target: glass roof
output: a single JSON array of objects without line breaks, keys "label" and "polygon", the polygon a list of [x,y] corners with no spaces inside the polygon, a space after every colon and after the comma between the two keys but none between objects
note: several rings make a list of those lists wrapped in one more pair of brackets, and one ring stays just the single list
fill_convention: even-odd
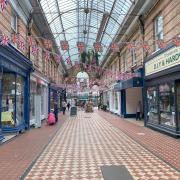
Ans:
[{"label": "glass roof", "polygon": [[[40,3],[49,25],[51,29],[56,42],[59,48],[64,61],[70,57],[71,61],[74,62],[79,60],[79,54],[78,49],[76,45],[78,41],[80,42],[84,42],[86,46],[86,50],[93,49],[93,42],[99,42],[103,45],[103,50],[100,54],[100,60],[101,62],[109,46],[117,32],[124,18],[127,14],[132,4],[132,0],[40,0]],[[64,40],[68,41],[69,45],[69,51],[64,51],[60,49],[60,41]],[[71,66],[66,63],[67,67]]]}]

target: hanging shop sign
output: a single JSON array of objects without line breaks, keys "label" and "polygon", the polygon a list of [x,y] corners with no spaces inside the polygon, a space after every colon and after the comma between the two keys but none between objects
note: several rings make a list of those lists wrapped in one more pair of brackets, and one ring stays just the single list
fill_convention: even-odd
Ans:
[{"label": "hanging shop sign", "polygon": [[162,71],[180,64],[180,46],[176,46],[178,47],[174,47],[168,50],[162,54],[161,54],[145,63],[145,76],[146,76]]}]

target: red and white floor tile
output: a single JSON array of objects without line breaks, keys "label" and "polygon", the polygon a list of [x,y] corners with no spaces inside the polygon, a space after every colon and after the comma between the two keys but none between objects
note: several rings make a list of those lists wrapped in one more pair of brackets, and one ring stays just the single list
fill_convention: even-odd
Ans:
[{"label": "red and white floor tile", "polygon": [[157,179],[162,180],[176,180],[180,179],[180,173],[155,156],[121,131],[106,121],[96,113],[85,113],[80,111],[76,117],[69,117],[62,127],[51,142],[40,156],[26,177],[25,180],[36,179],[38,180],[42,179],[73,180],[103,180],[103,178],[100,167],[104,165],[125,165],[128,170],[134,179],[149,180]]}]

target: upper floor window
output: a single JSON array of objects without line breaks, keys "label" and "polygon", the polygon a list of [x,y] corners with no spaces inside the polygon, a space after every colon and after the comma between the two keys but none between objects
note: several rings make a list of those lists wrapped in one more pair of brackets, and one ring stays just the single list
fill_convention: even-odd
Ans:
[{"label": "upper floor window", "polygon": [[133,48],[131,51],[132,62],[132,66],[136,64],[137,57],[136,56],[136,49]]},{"label": "upper floor window", "polygon": [[[158,40],[162,40],[163,38],[163,17],[161,16],[157,16],[155,19],[154,24],[154,28],[155,42]],[[159,47],[157,43],[155,43],[155,50],[158,50],[159,48]]]},{"label": "upper floor window", "polygon": [[17,16],[15,12],[12,12],[11,15],[11,28],[16,34],[17,32]]},{"label": "upper floor window", "polygon": [[127,65],[126,52],[124,52],[122,56],[123,62],[123,67],[124,69],[123,70],[124,72],[127,71]]}]

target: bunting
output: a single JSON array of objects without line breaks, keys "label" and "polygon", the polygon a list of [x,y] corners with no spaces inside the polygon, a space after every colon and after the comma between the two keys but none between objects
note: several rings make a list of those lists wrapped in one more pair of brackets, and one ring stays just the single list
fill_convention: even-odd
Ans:
[{"label": "bunting", "polygon": [[9,0],[0,0],[1,11],[3,12],[7,6],[9,2]]},{"label": "bunting", "polygon": [[113,52],[119,52],[119,45],[116,43],[111,43],[110,48]]},{"label": "bunting", "polygon": [[3,34],[1,36],[1,43],[0,44],[4,46],[8,46],[10,42],[9,37],[7,35]]},{"label": "bunting", "polygon": [[35,44],[34,46],[33,44],[32,49],[31,51],[34,56],[36,56],[39,50],[39,49]]},{"label": "bunting", "polygon": [[45,60],[47,60],[47,62],[50,58],[50,54],[49,51],[45,51],[45,55],[44,56]]},{"label": "bunting", "polygon": [[142,45],[143,50],[146,52],[148,52],[150,49],[150,47],[148,43],[147,42],[143,42]]},{"label": "bunting", "polygon": [[161,49],[165,49],[167,47],[167,43],[166,43],[162,40],[157,40],[156,42],[159,48]]},{"label": "bunting", "polygon": [[44,44],[47,50],[48,49],[52,49],[52,41],[47,39],[44,39]]},{"label": "bunting", "polygon": [[12,33],[11,36],[11,40],[13,44],[17,44],[18,42],[18,37],[16,33]]},{"label": "bunting", "polygon": [[175,38],[174,37],[173,42],[176,46],[180,46],[180,38]]},{"label": "bunting", "polygon": [[69,46],[68,41],[60,41],[61,49],[65,51],[65,50],[69,50]]},{"label": "bunting", "polygon": [[85,49],[85,45],[84,42],[77,42],[78,51],[82,53]]},{"label": "bunting", "polygon": [[132,51],[136,49],[136,45],[134,43],[128,42],[127,45],[127,49],[129,49],[129,51]]},{"label": "bunting", "polygon": [[25,42],[24,44],[23,40],[19,40],[18,42],[18,46],[21,51],[25,51]]},{"label": "bunting", "polygon": [[72,65],[72,62],[69,56],[66,60],[66,61],[68,65]]},{"label": "bunting", "polygon": [[102,52],[103,48],[102,50],[102,46],[101,43],[97,42],[93,44],[94,48],[96,52]]},{"label": "bunting", "polygon": [[33,40],[32,36],[28,36],[28,43],[31,48],[33,45]]}]

